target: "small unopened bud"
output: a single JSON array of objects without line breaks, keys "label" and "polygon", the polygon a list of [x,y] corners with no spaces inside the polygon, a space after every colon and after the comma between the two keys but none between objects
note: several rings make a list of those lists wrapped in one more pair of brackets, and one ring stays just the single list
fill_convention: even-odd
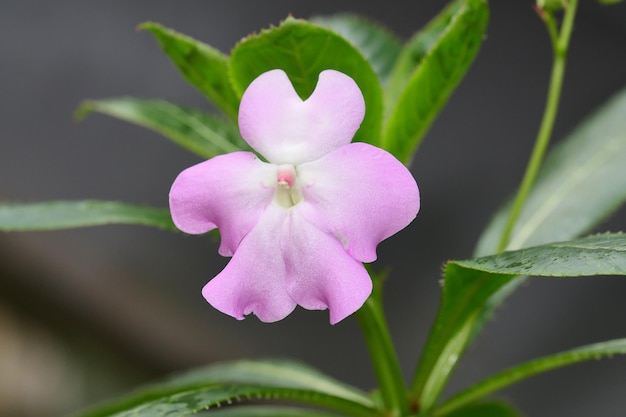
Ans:
[{"label": "small unopened bud", "polygon": [[567,7],[567,0],[536,0],[536,5],[542,10],[550,12],[556,12],[562,10]]}]

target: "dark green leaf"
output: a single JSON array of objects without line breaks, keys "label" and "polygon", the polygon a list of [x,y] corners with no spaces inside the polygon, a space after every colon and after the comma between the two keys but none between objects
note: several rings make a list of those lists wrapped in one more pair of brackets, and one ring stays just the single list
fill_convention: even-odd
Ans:
[{"label": "dark green leaf", "polygon": [[102,100],[92,100],[84,102],[75,113],[76,118],[80,120],[93,111],[109,115],[153,130],[163,135],[182,147],[206,159],[221,154],[242,150],[249,150],[249,146],[241,137],[237,128],[232,122],[218,118],[200,110],[174,104],[161,100],[149,100],[124,97]]},{"label": "dark green leaf", "polygon": [[384,27],[355,14],[344,13],[327,16],[317,16],[310,19],[312,22],[327,28],[342,36],[358,49],[369,62],[376,73],[382,85],[385,85],[393,67],[402,49],[402,45],[399,39]]},{"label": "dark green leaf", "polygon": [[457,409],[453,412],[445,414],[440,413],[437,409],[433,415],[436,417],[441,417],[445,415],[447,417],[522,417],[522,415],[510,405],[503,402],[488,401],[484,402],[471,404],[465,407]]},{"label": "dark green leaf", "polygon": [[416,34],[405,47],[397,61],[391,76],[385,95],[385,125],[383,133],[383,147],[388,150],[405,163],[410,162],[424,135],[451,95],[473,62],[483,39],[488,20],[488,6],[486,0],[455,0],[421,31]]},{"label": "dark green leaf", "polygon": [[618,233],[616,234],[601,234],[565,242],[554,243],[513,251],[505,252],[490,256],[463,261],[455,261],[454,263],[464,268],[480,270],[484,272],[514,275],[547,276],[565,277],[603,275],[626,275],[626,234]]},{"label": "dark green leaf", "polygon": [[252,400],[256,401],[269,400],[285,400],[335,408],[341,411],[348,411],[364,417],[374,416],[371,410],[355,409],[351,405],[332,397],[319,394],[312,391],[283,388],[272,388],[257,386],[231,386],[216,385],[198,388],[190,388],[183,391],[157,392],[142,392],[138,395],[100,406],[88,411],[76,414],[75,417],[152,417],[157,416],[180,417],[188,416],[206,410],[214,410]]},{"label": "dark green leaf", "polygon": [[277,387],[251,386],[239,386],[215,384],[210,386],[198,387],[188,387],[180,390],[158,391],[143,391],[130,397],[98,407],[83,413],[76,414],[75,417],[152,417],[156,416],[183,417],[205,410],[215,409],[252,400],[256,401],[269,400],[274,401],[281,400],[312,405],[359,417],[374,417],[379,415],[376,411],[327,394],[323,394],[312,390],[307,390]]},{"label": "dark green leaf", "polygon": [[525,379],[551,370],[585,361],[595,360],[619,354],[626,354],[626,339],[618,339],[611,341],[589,345],[553,355],[533,360],[513,367],[490,377],[459,393],[448,400],[437,409],[436,416],[446,416],[450,417],[457,416],[457,412],[449,413],[453,410],[459,409],[492,393]]},{"label": "dark green leaf", "polygon": [[158,208],[134,205],[120,202],[89,200],[82,201],[56,201],[36,203],[8,203],[0,204],[0,231],[24,231],[51,230],[104,225],[111,224],[130,224],[150,226],[168,230],[177,230],[173,224],[168,210]]},{"label": "dark green leaf", "polygon": [[358,50],[342,37],[329,30],[302,20],[288,18],[279,26],[264,30],[258,34],[247,37],[234,48],[231,56],[230,69],[231,79],[237,92],[241,95],[251,82],[261,74],[273,69],[281,69],[286,72],[301,98],[307,98],[313,91],[317,83],[319,73],[327,69],[334,69],[342,72],[353,78],[363,93],[366,105],[365,119],[355,136],[355,140],[371,143],[375,145],[379,142],[382,114],[382,91],[376,75],[367,61]]},{"label": "dark green leaf", "polygon": [[235,407],[228,407],[218,410],[214,410],[198,413],[197,416],[226,417],[338,417],[338,414],[332,414],[312,409],[289,407],[265,406],[254,406],[243,405]]},{"label": "dark green leaf", "polygon": [[[567,240],[588,232],[623,204],[626,200],[626,116],[626,90],[623,90],[578,127],[550,153],[515,227],[508,249],[515,249],[557,241]],[[477,248],[477,254],[482,256],[494,253],[511,206],[507,204],[498,213],[482,235]]]},{"label": "dark green leaf", "polygon": [[475,331],[476,322],[490,297],[517,277],[525,275],[570,277],[585,275],[626,275],[626,234],[603,234],[566,242],[550,244],[492,256],[464,261],[453,261],[446,264],[442,300],[436,320],[423,354],[414,382],[414,392],[419,393],[423,406],[427,408],[434,404],[461,354]]},{"label": "dark green leaf", "polygon": [[350,415],[364,417],[374,417],[378,415],[371,400],[355,389],[346,386],[303,365],[287,361],[266,361],[262,362],[241,361],[221,364],[201,369],[163,383],[156,384],[83,413],[79,413],[75,417],[149,417],[166,415],[170,417],[183,417],[203,410],[220,408],[232,404],[244,403],[252,399],[256,403],[265,400],[270,400],[274,403],[281,400],[306,404]]},{"label": "dark green leaf", "polygon": [[342,383],[302,363],[288,360],[239,360],[241,361],[228,362],[215,364],[189,372],[167,382],[168,386],[181,385],[192,385],[209,381],[221,383],[242,384],[255,384],[273,386],[283,386],[295,388],[310,389],[326,393],[368,406],[374,405],[367,394],[351,386]]},{"label": "dark green leaf", "polygon": [[193,85],[221,110],[233,120],[237,119],[238,108],[240,96],[235,93],[229,81],[228,74],[229,58],[216,49],[206,44],[167,28],[157,23],[147,22],[140,25],[139,28],[149,30],[155,37],[163,50],[181,72],[187,81]]}]

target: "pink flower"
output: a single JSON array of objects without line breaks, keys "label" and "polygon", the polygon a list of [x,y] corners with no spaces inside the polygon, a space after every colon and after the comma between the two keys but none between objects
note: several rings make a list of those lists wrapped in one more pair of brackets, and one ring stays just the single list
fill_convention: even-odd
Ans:
[{"label": "pink flower", "polygon": [[261,75],[251,83],[242,98],[239,111],[239,125],[242,136],[267,162],[250,152],[239,152],[218,156],[186,169],[176,179],[170,191],[170,208],[175,226],[188,233],[201,234],[218,227],[221,234],[220,255],[233,257],[225,268],[204,287],[203,294],[207,301],[217,309],[238,319],[252,312],[263,322],[283,320],[298,305],[310,310],[329,309],[331,324],[337,323],[360,308],[371,292],[372,282],[362,263],[375,261],[377,244],[407,226],[415,217],[419,209],[419,192],[413,176],[402,164],[386,151],[364,143],[350,143],[364,117],[365,107],[363,96],[355,82],[345,74],[332,70],[322,71],[315,90],[307,100],[300,99],[283,70],[272,70]]}]

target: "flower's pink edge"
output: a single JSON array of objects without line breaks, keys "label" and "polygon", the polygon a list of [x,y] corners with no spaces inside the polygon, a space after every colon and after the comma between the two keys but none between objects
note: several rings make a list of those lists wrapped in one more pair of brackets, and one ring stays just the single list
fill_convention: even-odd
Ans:
[{"label": "flower's pink edge", "polygon": [[306,309],[315,310],[329,309],[331,324],[335,324],[353,313],[361,307],[372,291],[372,281],[363,265],[346,253],[341,244],[336,238],[320,230],[306,220],[298,210],[291,210],[281,232],[281,250],[283,254],[287,275],[288,293],[296,303]]},{"label": "flower's pink edge", "polygon": [[409,170],[393,156],[382,149],[363,143],[353,143],[339,148],[316,161],[297,166],[298,174],[302,185],[303,201],[297,208],[310,223],[341,241],[347,253],[357,260],[363,262],[373,262],[376,258],[376,245],[406,227],[416,216],[420,207],[419,189]]},{"label": "flower's pink edge", "polygon": [[241,320],[246,314],[254,313],[262,322],[273,322],[283,319],[292,312],[296,304],[287,291],[286,273],[285,266],[280,250],[280,230],[285,221],[288,212],[274,204],[270,204],[250,233],[243,239],[233,257],[223,270],[206,284],[202,292],[206,300],[215,308],[226,314]]},{"label": "flower's pink edge", "polygon": [[258,221],[262,213],[272,201],[275,189],[273,185],[277,174],[277,166],[260,161],[252,152],[236,152],[218,156],[189,168],[180,173],[172,185],[169,198],[171,215],[175,225],[182,231],[192,234],[205,233],[217,227],[220,231],[221,239],[219,253],[224,256],[233,256],[241,240]]},{"label": "flower's pink edge", "polygon": [[277,164],[299,164],[303,162],[315,160],[340,146],[350,143],[361,123],[365,113],[365,104],[363,96],[358,86],[349,76],[334,70],[326,70],[320,73],[318,82],[314,91],[308,99],[302,101],[294,89],[285,72],[281,70],[273,70],[262,74],[252,82],[244,93],[239,107],[239,125],[242,136],[251,146],[270,162]]}]

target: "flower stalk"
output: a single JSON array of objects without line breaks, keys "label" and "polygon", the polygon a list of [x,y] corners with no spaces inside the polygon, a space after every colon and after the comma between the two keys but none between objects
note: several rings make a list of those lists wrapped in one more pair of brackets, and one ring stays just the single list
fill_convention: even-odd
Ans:
[{"label": "flower stalk", "polygon": [[577,7],[578,0],[569,0],[561,27],[560,33],[558,33],[555,20],[552,12],[543,9],[540,14],[546,25],[551,40],[553,51],[553,63],[547,99],[542,121],[529,162],[515,198],[497,249],[498,253],[506,250],[510,242],[512,233],[531,190],[543,161],[552,133],[558,109],[562,88],[566,64],[567,54]]},{"label": "flower stalk", "polygon": [[394,417],[407,416],[410,409],[407,389],[405,383],[383,310],[382,305],[382,280],[374,278],[373,292],[356,315],[362,330],[370,355],[382,399],[387,411]]}]

